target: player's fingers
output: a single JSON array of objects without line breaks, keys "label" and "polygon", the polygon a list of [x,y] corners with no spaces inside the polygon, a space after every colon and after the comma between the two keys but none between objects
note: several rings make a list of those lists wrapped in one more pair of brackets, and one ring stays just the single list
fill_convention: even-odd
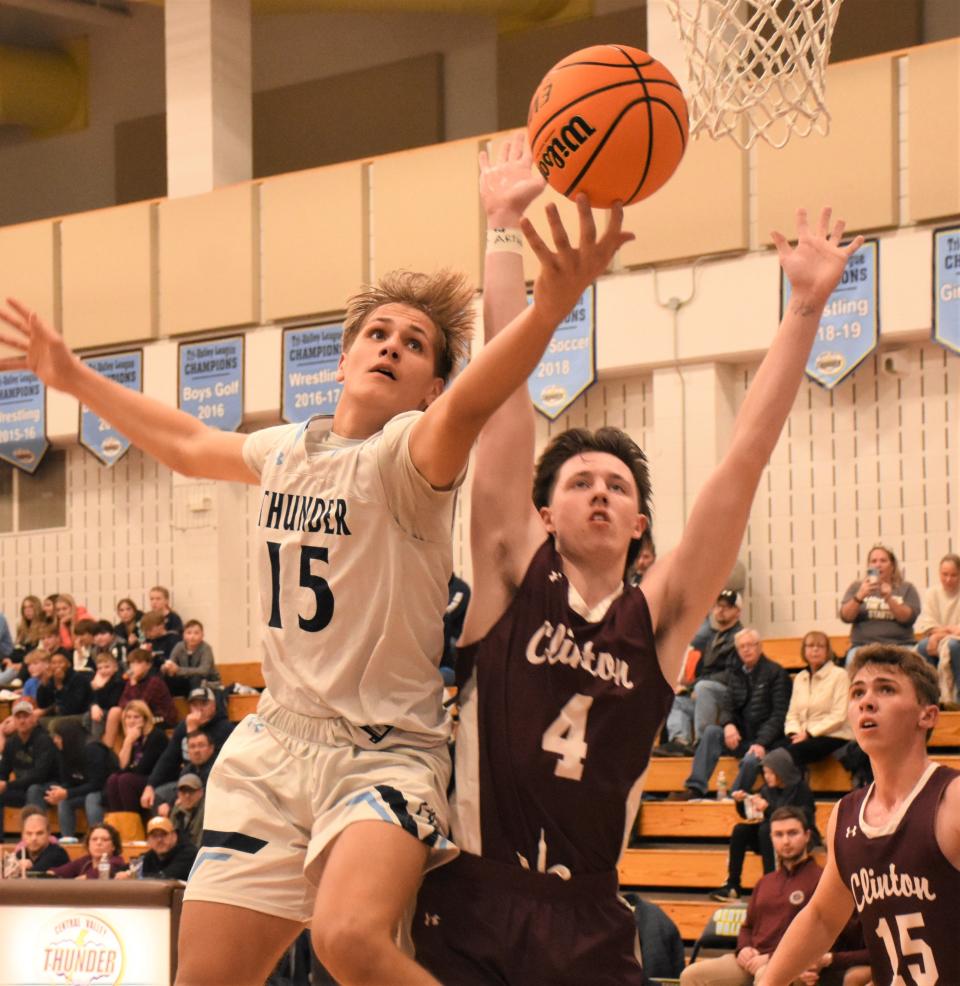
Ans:
[{"label": "player's fingers", "polygon": [[22,333],[26,332],[22,319],[13,317],[7,312],[1,309],[0,310],[0,320],[1,320],[11,327]]},{"label": "player's fingers", "polygon": [[518,161],[522,160],[526,136],[524,130],[517,130],[513,135],[511,142],[511,158]]},{"label": "player's fingers", "polygon": [[523,136],[523,143],[521,156],[521,160],[528,165],[532,165],[532,150],[529,141],[528,136],[524,131]]},{"label": "player's fingers", "polygon": [[489,169],[489,155],[486,149],[482,149],[479,153],[478,158],[481,175]]},{"label": "player's fingers", "polygon": [[22,318],[28,321],[32,313],[32,311],[16,299],[9,296],[6,300],[8,305]]},{"label": "player's fingers", "polygon": [[552,257],[552,253],[531,222],[527,217],[522,217],[520,223],[520,227],[527,241],[537,258],[544,264],[548,263]]},{"label": "player's fingers", "polygon": [[818,226],[818,235],[821,237],[825,237],[828,235],[832,213],[832,208],[827,206],[822,209],[820,214]]},{"label": "player's fingers", "polygon": [[13,357],[8,357],[0,358],[0,372],[10,370],[21,370],[25,368],[26,364],[26,360],[25,356],[17,356]]},{"label": "player's fingers", "polygon": [[846,227],[845,221],[841,219],[836,221],[829,237],[835,245],[839,245]]},{"label": "player's fingers", "polygon": [[[588,198],[584,193],[579,193],[576,198],[576,203],[578,212],[580,229],[580,246],[592,244],[596,242],[596,226]],[[610,228],[608,224],[608,233]]]},{"label": "player's fingers", "polygon": [[865,239],[863,235],[858,235],[844,250],[848,258],[849,257],[856,253],[864,243]]},{"label": "player's fingers", "polygon": [[549,203],[546,208],[546,213],[552,236],[555,246],[558,251],[566,250],[570,248],[570,244],[568,235],[560,217],[557,207],[554,203]]},{"label": "player's fingers", "polygon": [[808,217],[807,210],[801,207],[796,210],[796,226],[798,237],[808,233],[809,231]]},{"label": "player's fingers", "polygon": [[786,238],[779,231],[771,231],[770,235],[780,257],[782,258],[790,252],[789,244]]}]

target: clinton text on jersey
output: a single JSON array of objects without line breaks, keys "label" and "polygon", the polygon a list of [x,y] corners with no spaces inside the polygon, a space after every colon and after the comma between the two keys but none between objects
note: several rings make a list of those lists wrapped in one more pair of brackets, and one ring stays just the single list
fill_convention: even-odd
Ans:
[{"label": "clinton text on jersey", "polygon": [[587,642],[582,649],[577,645],[572,632],[561,623],[556,628],[548,619],[530,638],[526,648],[526,657],[529,663],[536,665],[549,664],[562,664],[581,669],[596,678],[609,681],[630,690],[635,686],[629,679],[629,668],[626,662],[604,651],[595,654],[592,642]]}]

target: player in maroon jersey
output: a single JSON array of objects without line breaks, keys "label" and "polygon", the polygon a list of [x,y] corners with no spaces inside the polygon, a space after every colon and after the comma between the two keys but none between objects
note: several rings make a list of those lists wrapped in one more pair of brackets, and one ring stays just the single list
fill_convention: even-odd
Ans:
[{"label": "player in maroon jersey", "polygon": [[763,986],[787,986],[856,910],[859,914],[876,986],[954,986],[960,982],[960,946],[958,940],[957,898],[960,893],[960,773],[929,760],[925,743],[938,718],[938,686],[935,670],[913,650],[885,644],[861,648],[852,662],[848,715],[857,741],[870,758],[875,778],[873,784],[846,795],[834,810],[829,823],[827,844],[833,849],[815,895],[784,938],[769,965]]},{"label": "player in maroon jersey", "polygon": [[[635,986],[643,981],[632,914],[618,898],[616,866],[636,805],[652,745],[668,709],[686,646],[733,567],[756,488],[798,389],[824,305],[861,239],[841,248],[842,222],[830,230],[830,212],[825,209],[815,230],[798,212],[798,247],[775,235],[778,252],[793,289],[787,313],[743,403],[728,452],[705,485],[694,506],[680,544],[650,567],[640,588],[624,585],[625,573],[650,522],[650,492],[643,452],[618,429],[567,432],[553,440],[533,472],[535,425],[525,385],[486,423],[477,448],[471,503],[474,588],[456,672],[462,685],[454,824],[462,856],[424,882],[413,924],[418,959],[443,982],[463,986],[484,983]],[[526,304],[518,225],[540,255],[543,244],[522,213],[542,189],[520,135],[508,144],[496,167],[481,159],[481,191],[489,225],[483,315],[488,339]],[[554,240],[566,242],[554,205],[546,211]],[[594,234],[587,214],[580,229],[588,244]]]}]

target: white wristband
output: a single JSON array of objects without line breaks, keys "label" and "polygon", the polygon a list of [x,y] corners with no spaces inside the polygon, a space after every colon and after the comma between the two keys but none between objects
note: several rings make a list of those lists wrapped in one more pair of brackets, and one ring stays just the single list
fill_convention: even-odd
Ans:
[{"label": "white wristband", "polygon": [[523,250],[523,238],[519,229],[513,228],[496,227],[487,229],[486,252],[504,252],[522,254]]}]

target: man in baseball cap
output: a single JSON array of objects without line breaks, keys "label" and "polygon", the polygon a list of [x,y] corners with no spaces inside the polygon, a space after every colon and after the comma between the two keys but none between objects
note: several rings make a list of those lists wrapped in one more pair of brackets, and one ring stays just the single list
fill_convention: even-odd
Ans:
[{"label": "man in baseball cap", "polygon": [[13,702],[12,713],[15,733],[7,739],[0,761],[0,842],[3,836],[3,808],[8,807],[21,807],[27,804],[35,804],[45,809],[44,792],[48,784],[56,780],[57,766],[56,748],[46,730],[37,725],[35,716],[36,708],[31,699],[21,698]]},{"label": "man in baseball cap", "polygon": [[[148,821],[146,828],[147,841],[150,848],[143,856],[140,874],[143,879],[186,880],[197,854],[196,847],[182,841],[170,818],[156,815]],[[125,874],[117,874],[117,878],[129,878]]]}]

